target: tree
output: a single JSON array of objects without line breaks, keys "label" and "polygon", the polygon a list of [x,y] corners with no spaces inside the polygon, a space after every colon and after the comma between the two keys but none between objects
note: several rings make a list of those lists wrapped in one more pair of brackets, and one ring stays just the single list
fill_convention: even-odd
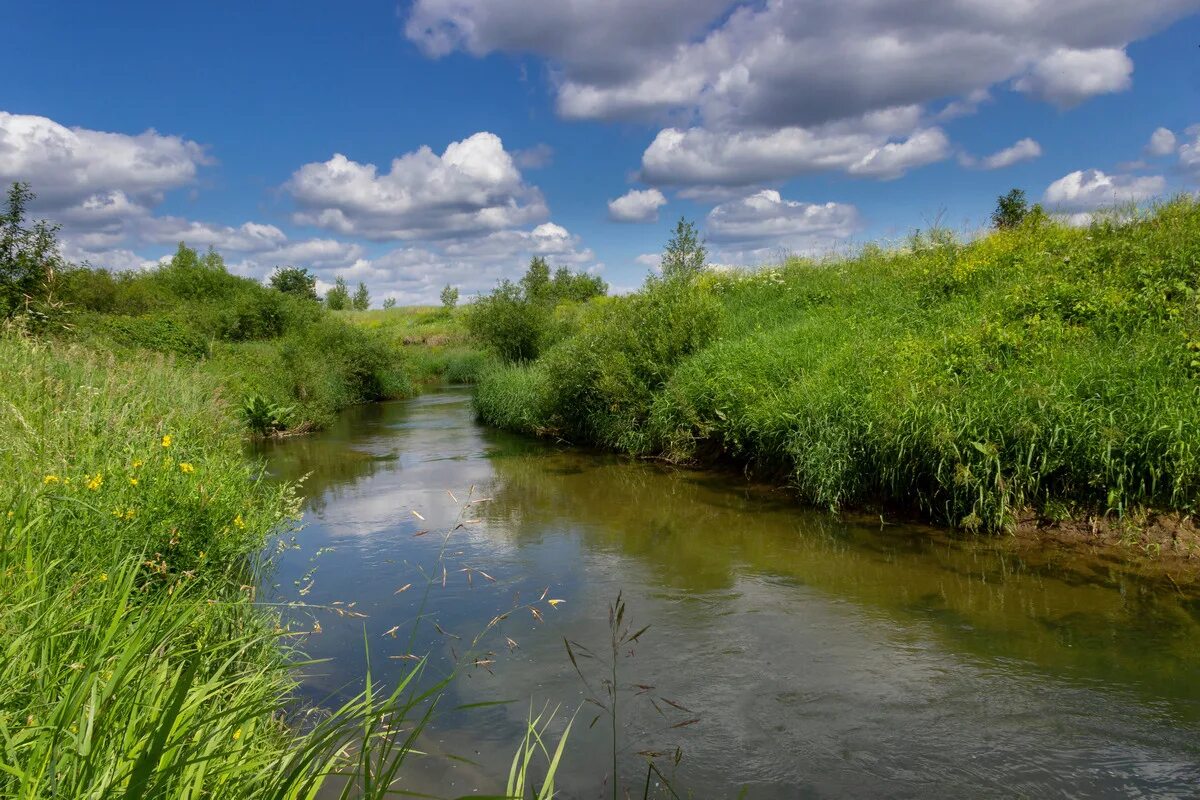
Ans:
[{"label": "tree", "polygon": [[370,302],[370,296],[365,283],[360,281],[352,299],[352,305],[355,310],[368,310]]},{"label": "tree", "polygon": [[549,265],[541,256],[535,256],[531,260],[526,274],[521,278],[520,283],[526,299],[535,301],[543,299],[546,294],[551,282]]},{"label": "tree", "polygon": [[58,250],[57,233],[59,227],[40,220],[27,227],[25,219],[26,209],[35,196],[26,183],[14,183],[8,192],[7,207],[0,215],[0,318],[12,317],[22,309],[30,309],[34,306],[45,306],[39,310],[42,314],[53,305],[51,294],[57,274],[66,266]]},{"label": "tree", "polygon": [[1030,213],[1024,189],[1014,188],[1008,194],[999,196],[991,218],[993,225],[996,229],[1009,229],[1018,226],[1026,217]]},{"label": "tree", "polygon": [[661,261],[662,274],[665,279],[690,278],[704,270],[707,257],[707,250],[697,231],[695,224],[681,217],[677,224],[674,234],[666,246]]},{"label": "tree", "polygon": [[397,303],[396,299],[393,297],[388,297],[383,300],[382,306],[385,310],[394,308]]},{"label": "tree", "polygon": [[335,280],[335,286],[326,293],[326,305],[329,310],[344,310],[350,307],[350,297],[346,281],[343,277],[339,276]]},{"label": "tree", "polygon": [[279,268],[270,276],[270,286],[281,292],[305,299],[318,300],[318,295],[316,289],[316,277],[306,269],[292,266]]},{"label": "tree", "polygon": [[448,284],[441,291],[440,297],[443,309],[446,313],[450,313],[456,307],[459,297],[459,289]]}]

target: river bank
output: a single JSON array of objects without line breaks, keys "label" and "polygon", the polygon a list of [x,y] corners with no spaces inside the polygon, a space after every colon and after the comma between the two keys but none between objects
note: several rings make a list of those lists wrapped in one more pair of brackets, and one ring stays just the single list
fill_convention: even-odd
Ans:
[{"label": "river bank", "polygon": [[804,502],[823,508],[899,507],[926,520],[970,532],[1026,534],[1052,521],[1065,538],[1098,524],[1098,539],[1143,542],[1147,549],[1194,549],[1191,524],[1141,525],[1151,518],[1187,520],[1200,500],[1200,409],[1195,351],[1200,348],[1200,279],[1193,266],[1200,257],[1200,204],[1186,198],[1132,216],[1099,218],[1089,227],[1076,229],[1041,216],[964,242],[938,230],[915,234],[902,248],[865,247],[856,256],[815,262],[798,259],[754,272],[710,272],[685,280],[652,279],[633,295],[591,301],[571,317],[571,329],[535,358],[483,371],[475,403],[481,419],[503,428],[683,464],[732,463],[778,477]]}]

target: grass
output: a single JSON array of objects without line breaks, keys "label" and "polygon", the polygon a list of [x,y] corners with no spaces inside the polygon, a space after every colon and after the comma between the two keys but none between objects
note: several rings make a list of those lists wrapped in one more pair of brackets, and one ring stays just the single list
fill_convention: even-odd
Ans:
[{"label": "grass", "polygon": [[705,274],[686,286],[656,280],[634,296],[590,303],[573,334],[533,362],[485,371],[477,388],[477,412],[489,423],[681,462],[732,460],[783,478],[808,502],[832,508],[879,503],[911,506],[937,521],[978,530],[1004,530],[1028,512],[1119,514],[1145,508],[1192,514],[1200,494],[1200,204],[1187,197],[1144,212],[1127,212],[1079,229],[1036,216],[1021,226],[962,243],[942,230],[914,235],[904,248],[866,247],[854,257],[817,262],[797,259],[764,270]]},{"label": "grass", "polygon": [[[0,508],[0,796],[18,798],[67,797],[261,798],[380,797],[391,791],[446,682],[422,682],[423,662],[395,687],[381,688],[367,675],[363,692],[340,708],[302,710],[294,704],[295,670],[303,665],[294,631],[284,630],[272,608],[254,602],[267,537],[285,530],[299,511],[290,487],[267,481],[241,455],[241,428],[223,399],[221,383],[204,366],[173,363],[169,358],[126,360],[75,345],[1,336],[0,346]],[[522,776],[540,752],[525,741],[518,762]]]},{"label": "grass", "polygon": [[378,310],[345,312],[338,315],[352,325],[380,337],[391,347],[402,354],[408,377],[414,386],[439,383],[463,384],[473,382],[488,360],[484,353],[468,341],[465,324],[465,309],[446,310],[435,306],[412,306]]}]

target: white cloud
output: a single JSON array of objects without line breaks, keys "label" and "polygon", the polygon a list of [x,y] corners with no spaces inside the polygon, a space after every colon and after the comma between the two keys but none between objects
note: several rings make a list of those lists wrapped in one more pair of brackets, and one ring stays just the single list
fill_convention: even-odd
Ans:
[{"label": "white cloud", "polygon": [[176,136],[162,135],[151,129],[135,135],[66,127],[46,117],[0,112],[0,182],[27,181],[38,196],[38,208],[60,210],[89,206],[95,211],[104,206],[114,214],[122,204],[128,208],[151,205],[159,200],[164,191],[193,183],[199,166],[210,162],[202,146]]},{"label": "white cloud", "polygon": [[[636,117],[662,123],[664,128],[643,156],[643,178],[666,185],[745,186],[811,171],[856,169],[856,174],[886,179],[943,155],[934,124],[973,112],[989,98],[989,88],[1009,85],[1063,107],[1130,87],[1133,65],[1124,48],[1200,7],[1200,0],[964,0],[930,3],[925,0],[762,0],[753,4],[735,0],[512,0],[501,5],[485,0],[414,0],[405,33],[432,57],[462,51],[479,57],[496,52],[546,57],[558,111],[563,117],[608,120]],[[906,126],[896,126],[884,137],[864,120],[888,109],[915,109]],[[769,163],[785,170],[766,175]]]},{"label": "white cloud", "polygon": [[909,170],[945,159],[949,155],[950,143],[944,133],[938,128],[915,131],[912,136],[901,142],[891,142],[874,148],[847,169],[851,174],[890,179],[901,177]]},{"label": "white cloud", "polygon": [[478,234],[526,225],[543,219],[549,214],[539,190],[524,183],[519,170],[498,136],[484,131],[448,145],[440,157],[427,146],[393,159],[388,172],[380,174],[374,164],[360,164],[338,153],[326,162],[306,164],[294,173],[286,186],[300,207],[295,221],[374,240],[403,239],[434,240]]},{"label": "white cloud", "polygon": [[513,155],[514,164],[523,169],[540,169],[548,166],[553,162],[554,150],[549,144],[540,143],[531,147],[515,151]]},{"label": "white cloud", "polygon": [[772,0],[748,5],[732,0],[667,0],[650,4],[636,0],[513,0],[500,6],[486,0],[415,0],[405,33],[429,54],[437,56],[460,50],[479,56],[497,52],[537,54],[554,62],[559,112],[568,117],[611,118],[694,109],[710,127],[723,119],[726,129],[744,125],[805,126],[852,117],[880,108],[968,95],[1010,79],[1020,79],[1026,89],[1057,103],[1072,103],[1090,95],[1118,90],[1128,83],[1129,65],[1124,46],[1197,8],[1195,0],[951,0],[933,5],[923,0],[844,0],[834,6],[822,0]]},{"label": "white cloud", "polygon": [[634,258],[635,263],[646,267],[657,272],[661,270],[662,255],[659,253],[652,253],[650,254],[641,254]]},{"label": "white cloud", "polygon": [[667,203],[665,196],[658,189],[653,188],[645,190],[631,190],[624,195],[608,203],[608,211],[610,219],[617,222],[634,223],[649,223],[658,221],[658,209]]},{"label": "white cloud", "polygon": [[1170,130],[1164,127],[1159,127],[1153,133],[1145,148],[1146,154],[1159,157],[1170,155],[1175,152],[1177,143],[1176,135]]},{"label": "white cloud", "polygon": [[726,262],[751,263],[774,257],[781,251],[804,253],[823,252],[844,241],[861,229],[862,224],[858,210],[852,205],[829,202],[817,204],[786,200],[776,190],[763,190],[738,200],[723,203],[713,208],[707,215],[705,229],[708,240],[719,247],[719,257]]},{"label": "white cloud", "polygon": [[1157,197],[1163,193],[1166,183],[1162,176],[1108,175],[1097,169],[1088,169],[1070,173],[1050,184],[1045,191],[1043,200],[1055,211],[1078,212],[1094,210],[1130,202],[1141,202]]},{"label": "white cloud", "polygon": [[708,186],[733,186],[781,180],[800,174],[832,170],[840,170],[863,176],[894,178],[913,168],[949,157],[949,142],[940,128],[918,129],[905,139],[893,142],[886,125],[878,119],[864,119],[852,125],[832,125],[816,130],[788,128],[770,132],[744,132],[725,135],[701,128],[682,130],[672,128],[661,130],[642,156],[642,177],[649,182],[664,184],[696,184]]},{"label": "white cloud", "polygon": [[1133,62],[1121,48],[1097,48],[1085,50],[1059,48],[1034,64],[1028,73],[1014,82],[1014,89],[1035,95],[1064,108],[1075,106],[1092,96],[1123,91],[1132,85]]},{"label": "white cloud", "polygon": [[965,155],[960,159],[964,166],[981,168],[987,170],[1001,169],[1009,166],[1038,158],[1043,154],[1040,144],[1032,138],[1024,138],[1012,145],[988,156],[978,160]]},{"label": "white cloud", "polygon": [[1189,127],[1186,132],[1193,140],[1180,146],[1178,151],[1180,166],[1187,171],[1200,176],[1200,125]]}]

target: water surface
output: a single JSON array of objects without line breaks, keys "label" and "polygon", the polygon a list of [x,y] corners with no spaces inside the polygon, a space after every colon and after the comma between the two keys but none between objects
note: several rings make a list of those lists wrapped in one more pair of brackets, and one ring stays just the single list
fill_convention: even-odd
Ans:
[{"label": "water surface", "polygon": [[[989,544],[965,543],[910,527],[851,524],[796,506],[786,495],[721,474],[685,471],[513,437],[475,424],[467,390],[447,389],[413,400],[355,408],[322,434],[263,446],[273,475],[304,480],[305,527],[272,576],[274,596],[316,605],[353,604],[364,620],[318,611],[294,613],[295,627],[323,627],[303,644],[312,657],[331,659],[304,677],[305,693],[315,702],[336,702],[361,688],[368,643],[374,679],[395,682],[412,666],[397,656],[430,655],[431,675],[461,667],[422,746],[430,753],[408,765],[405,788],[447,796],[500,792],[532,701],[561,706],[558,728],[580,707],[558,786],[564,797],[611,797],[611,730],[594,705],[565,652],[564,637],[603,652],[609,637],[607,606],[621,591],[634,627],[652,626],[619,660],[619,784],[640,798],[646,774],[646,753],[683,754],[677,768],[669,755],[655,757],[681,796],[775,798],[818,797],[1200,797],[1200,601],[1174,589],[1061,556],[1019,557]],[[514,703],[454,712],[454,706],[512,699]],[[471,647],[491,618],[518,608]],[[602,700],[596,664],[580,663]],[[540,622],[523,606],[539,600]]]}]

